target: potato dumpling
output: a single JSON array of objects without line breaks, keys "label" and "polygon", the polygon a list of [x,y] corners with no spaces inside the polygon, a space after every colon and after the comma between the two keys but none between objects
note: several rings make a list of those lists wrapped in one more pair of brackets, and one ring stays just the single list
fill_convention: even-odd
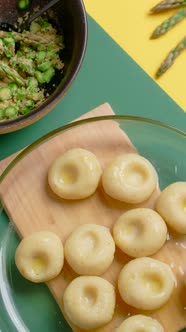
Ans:
[{"label": "potato dumpling", "polygon": [[91,152],[87,150],[80,148],[74,148],[67,151],[59,157],[54,161],[49,169],[48,176],[48,181],[49,185],[55,194],[64,199],[70,199],[70,200],[87,198],[93,194],[96,190],[99,183],[102,171],[100,164],[95,155]]},{"label": "potato dumpling", "polygon": [[175,182],[166,187],[160,194],[160,195],[157,200],[155,208],[158,213],[163,217],[165,221],[168,225],[169,226],[177,232],[182,234],[186,234],[186,182]]},{"label": "potato dumpling", "polygon": [[103,226],[95,224],[85,224],[75,228],[75,229],[66,240],[64,248],[65,256],[66,260],[75,272],[82,275],[99,275],[105,272],[111,264],[114,258],[115,244],[110,232],[109,229]]},{"label": "potato dumpling", "polygon": [[163,327],[157,320],[147,316],[143,315],[134,315],[124,320],[124,322],[114,331],[117,332],[165,332],[164,328]]},{"label": "potato dumpling", "polygon": [[141,258],[137,258],[127,263],[122,269],[119,274],[118,281],[118,286],[119,292],[122,298],[127,304],[139,309],[148,310],[154,310],[159,308],[167,302],[171,295],[173,291],[175,283],[175,279],[172,271],[168,265],[156,259],[148,257],[143,257]]},{"label": "potato dumpling", "polygon": [[115,223],[113,229],[113,236],[116,244],[123,252],[132,257],[140,257],[147,256],[151,255],[155,253],[162,247],[166,240],[167,234],[167,228],[165,222],[159,214],[153,210],[148,208],[135,208],[137,209],[130,210],[122,214],[119,218]]},{"label": "potato dumpling", "polygon": [[62,269],[64,262],[64,254],[63,247],[62,243],[60,239],[55,233],[47,231],[39,231],[31,234],[25,237],[20,243],[17,248],[15,255],[15,262],[18,269],[21,274],[27,279],[31,281],[36,283],[49,281],[54,278],[59,274]]},{"label": "potato dumpling", "polygon": [[112,284],[106,280],[100,277],[96,276],[81,276],[76,278],[69,284],[65,290],[63,297],[63,301],[64,309],[65,313],[70,321],[78,327],[87,330],[91,331],[104,325],[111,321],[114,313],[115,305],[115,292],[114,288]]},{"label": "potato dumpling", "polygon": [[102,183],[104,191],[111,197],[120,201],[133,204],[140,203],[148,199],[151,195],[155,188],[157,184],[158,177],[154,167],[148,160],[141,156],[135,153],[129,153],[120,155],[113,159],[105,168],[103,172],[102,179]]}]

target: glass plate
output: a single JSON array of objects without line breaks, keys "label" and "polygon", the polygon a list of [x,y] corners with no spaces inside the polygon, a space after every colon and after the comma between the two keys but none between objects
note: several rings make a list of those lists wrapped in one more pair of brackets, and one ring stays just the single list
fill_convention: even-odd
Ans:
[{"label": "glass plate", "polygon": [[[0,314],[0,330],[3,332],[10,332],[15,331],[24,332],[28,331],[33,332],[42,331],[49,332],[71,331],[45,284],[34,284],[24,279],[17,270],[14,261],[14,256],[16,248],[19,242],[19,238],[16,234],[11,222],[5,213],[2,208],[0,215],[0,241],[1,246],[0,251],[0,289],[1,293],[0,304],[1,309]],[[0,185],[4,184],[10,173],[14,171],[19,163],[24,163],[28,155],[34,150],[45,144],[56,136],[62,134],[68,130],[73,132],[74,128],[97,122],[104,122],[106,126],[109,120],[114,120],[128,136],[140,154],[149,159],[155,166],[159,176],[160,184],[160,188],[162,189],[169,184],[176,181],[186,181],[186,157],[185,153],[186,141],[186,134],[161,123],[141,118],[125,116],[104,116],[77,121],[73,123],[53,131],[35,142],[18,155],[5,170],[0,178]]]}]

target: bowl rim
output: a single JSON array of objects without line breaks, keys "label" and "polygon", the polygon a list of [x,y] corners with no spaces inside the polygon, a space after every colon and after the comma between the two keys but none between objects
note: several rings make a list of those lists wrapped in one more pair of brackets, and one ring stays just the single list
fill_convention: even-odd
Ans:
[{"label": "bowl rim", "polygon": [[34,111],[21,116],[14,119],[12,119],[4,121],[0,121],[0,133],[1,135],[1,129],[3,134],[7,132],[2,131],[7,129],[9,130],[8,132],[17,130],[18,129],[13,129],[20,125],[20,130],[24,125],[23,126],[24,122],[27,126],[32,123],[32,119],[36,117],[36,121],[46,114],[50,111],[59,103],[62,98],[67,92],[71,85],[74,81],[75,80],[83,62],[87,46],[88,34],[88,21],[85,6],[83,0],[76,0],[78,5],[80,6],[81,13],[82,17],[81,21],[83,22],[82,25],[82,36],[83,36],[82,40],[80,53],[80,57],[74,68],[73,72],[65,83],[62,92],[57,92],[55,98],[49,102],[49,104],[42,107],[42,105],[38,107],[38,109]]},{"label": "bowl rim", "polygon": [[121,115],[117,115],[113,114],[115,115],[107,115],[92,117],[84,119],[76,120],[59,127],[45,134],[36,140],[19,152],[16,156],[9,164],[0,175],[0,185],[2,182],[14,166],[22,159],[35,149],[50,139],[51,139],[66,131],[82,125],[99,121],[116,120],[120,121],[118,120],[134,121],[141,122],[156,126],[167,129],[179,135],[184,138],[186,138],[186,132],[183,131],[173,126],[161,121],[139,116]]}]

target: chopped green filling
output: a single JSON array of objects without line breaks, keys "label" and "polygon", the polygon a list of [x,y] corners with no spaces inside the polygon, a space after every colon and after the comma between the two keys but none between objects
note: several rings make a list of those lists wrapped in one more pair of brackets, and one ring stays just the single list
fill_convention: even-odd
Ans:
[{"label": "chopped green filling", "polygon": [[[59,52],[63,47],[63,37],[58,35],[54,27],[44,18],[40,17],[30,24],[30,31],[25,31],[22,33],[0,31],[0,121],[8,119],[12,119],[18,116],[28,113],[43,102],[45,98],[45,89],[47,85],[53,78],[57,70],[62,71],[64,65],[59,56]],[[28,5],[29,1],[21,0],[18,3],[20,9]]]},{"label": "chopped green filling", "polygon": [[0,108],[0,119],[3,119],[4,115],[4,109],[2,108]]},{"label": "chopped green filling", "polygon": [[17,115],[17,111],[16,107],[12,106],[9,106],[4,109],[4,113],[5,117],[9,118],[10,119],[15,118]]},{"label": "chopped green filling", "polygon": [[30,5],[30,1],[28,0],[18,0],[17,3],[17,5],[18,9],[23,10],[24,10],[28,9]]},{"label": "chopped green filling", "polygon": [[38,69],[43,72],[47,70],[51,67],[51,63],[49,60],[44,62],[43,63],[38,65]]},{"label": "chopped green filling", "polygon": [[1,87],[0,90],[0,101],[3,101],[11,99],[11,90],[7,87]]}]

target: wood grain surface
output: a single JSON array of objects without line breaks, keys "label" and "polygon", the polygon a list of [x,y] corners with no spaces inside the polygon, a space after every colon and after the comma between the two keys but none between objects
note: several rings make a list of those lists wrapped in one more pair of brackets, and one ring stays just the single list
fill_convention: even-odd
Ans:
[{"label": "wood grain surface", "polygon": [[[47,175],[48,169],[55,158],[65,151],[73,147],[81,147],[89,150],[96,154],[103,168],[114,156],[126,152],[137,152],[135,148],[116,122],[112,120],[108,120],[84,125],[65,132],[48,141],[33,151],[21,161],[14,168],[0,186],[0,195],[7,213],[11,221],[15,224],[17,231],[22,238],[35,231],[46,230],[52,231],[59,235],[64,243],[69,234],[74,230],[76,226],[87,223],[101,224],[112,229],[113,224],[120,215],[125,211],[134,207],[116,201],[105,195],[100,184],[96,193],[89,198],[79,201],[67,201],[57,198],[51,191],[47,182]],[[177,284],[174,292],[169,302],[162,308],[156,311],[147,314],[157,318],[163,325],[166,332],[175,332],[186,324],[186,314],[185,310],[186,306],[186,290],[183,291],[183,265],[185,260],[183,247],[184,243],[183,239],[176,238],[168,240],[166,244],[154,257],[170,264],[177,279]],[[114,331],[129,314],[139,313],[140,312],[124,304],[119,295],[117,289],[117,280],[118,274],[122,267],[130,258],[122,253],[118,250],[116,250],[115,258],[111,266],[102,276],[108,280],[116,287],[117,299],[117,303],[115,313],[112,321],[107,325],[93,332],[109,332]],[[64,268],[59,276],[47,284],[50,290],[65,316],[62,299],[64,290],[71,280],[77,276],[65,262]],[[104,104],[85,115],[84,118],[102,115],[109,115],[114,113],[108,104]],[[158,187],[148,201],[144,202],[141,206],[146,206],[152,208],[159,193]],[[12,160],[12,156],[0,162],[0,167],[1,172],[8,164]],[[68,321],[74,332],[81,332],[82,330],[74,326]]]}]

